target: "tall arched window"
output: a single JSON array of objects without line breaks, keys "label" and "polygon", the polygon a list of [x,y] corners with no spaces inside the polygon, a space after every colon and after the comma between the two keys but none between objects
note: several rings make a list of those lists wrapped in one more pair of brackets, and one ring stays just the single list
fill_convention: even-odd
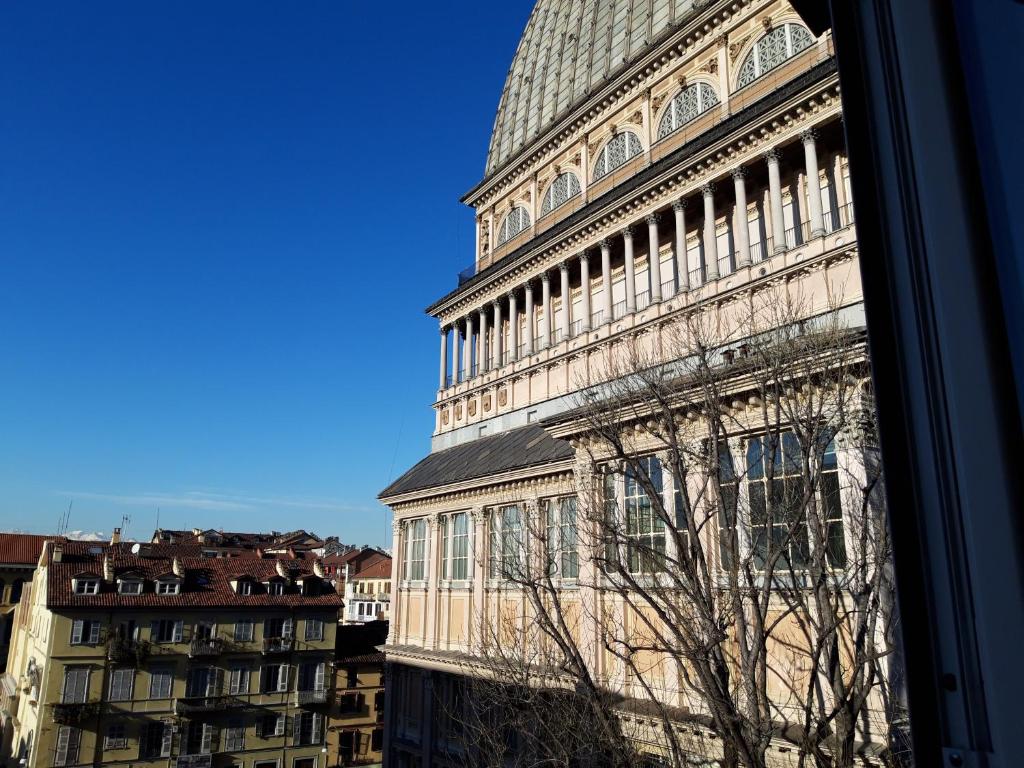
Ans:
[{"label": "tall arched window", "polygon": [[642,144],[636,134],[629,131],[625,131],[615,135],[599,152],[593,175],[594,181],[601,178],[643,152]]},{"label": "tall arched window", "polygon": [[528,212],[523,206],[516,206],[511,210],[502,223],[499,231],[499,235],[497,245],[501,245],[508,241],[526,229],[530,226],[530,217]]},{"label": "tall arched window", "polygon": [[748,54],[741,67],[737,87],[743,87],[814,44],[815,40],[812,34],[804,27],[797,24],[788,23],[773,29],[761,38]]},{"label": "tall arched window", "polygon": [[717,95],[712,87],[705,83],[694,83],[682,89],[670,102],[661,120],[657,136],[659,140],[671,134],[707,110],[719,103]]},{"label": "tall arched window", "polygon": [[577,176],[571,172],[566,172],[557,176],[545,193],[542,203],[540,214],[543,215],[557,208],[580,193],[581,187]]}]

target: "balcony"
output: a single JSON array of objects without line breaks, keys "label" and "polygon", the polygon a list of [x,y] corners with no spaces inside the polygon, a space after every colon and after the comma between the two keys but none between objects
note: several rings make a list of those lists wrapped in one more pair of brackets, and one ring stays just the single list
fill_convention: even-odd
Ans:
[{"label": "balcony", "polygon": [[99,712],[99,704],[81,702],[79,703],[55,703],[50,705],[52,719],[55,724],[81,727],[82,723],[97,716]]},{"label": "balcony", "polygon": [[222,639],[218,638],[193,638],[190,644],[189,657],[217,656],[224,651],[224,643]]},{"label": "balcony", "polygon": [[225,695],[211,695],[209,696],[195,696],[176,699],[174,703],[174,710],[176,715],[185,716],[224,711],[238,708],[244,706],[243,702],[236,697]]},{"label": "balcony", "polygon": [[300,707],[326,704],[328,697],[328,693],[326,690],[314,689],[312,690],[300,690],[296,691],[296,697],[295,701],[296,705]]},{"label": "balcony", "polygon": [[264,638],[262,649],[263,654],[271,654],[288,653],[292,651],[294,644],[294,639],[289,637],[284,637],[280,638]]},{"label": "balcony", "polygon": [[142,664],[150,653],[150,643],[133,639],[125,639],[114,635],[108,642],[107,649],[107,659],[118,664],[132,664],[138,666]]},{"label": "balcony", "polygon": [[212,754],[190,754],[188,755],[180,755],[175,758],[175,768],[210,768],[212,764]]}]

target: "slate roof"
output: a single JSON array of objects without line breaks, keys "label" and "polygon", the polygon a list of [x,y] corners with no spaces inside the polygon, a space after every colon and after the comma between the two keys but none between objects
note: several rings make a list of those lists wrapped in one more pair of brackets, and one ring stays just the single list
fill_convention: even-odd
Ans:
[{"label": "slate roof", "polygon": [[500,434],[482,438],[428,455],[380,493],[379,498],[384,499],[414,491],[423,490],[573,458],[574,451],[567,442],[552,437],[538,425],[528,425]]},{"label": "slate roof", "polygon": [[0,564],[11,565],[26,565],[35,566],[38,562],[45,541],[49,539],[59,539],[63,537],[22,534],[0,533]]},{"label": "slate roof", "polygon": [[[296,587],[282,595],[272,595],[259,591],[250,595],[240,595],[232,588],[231,581],[247,576],[264,583],[277,574],[278,563],[283,564],[293,581],[313,575],[312,563],[306,560],[250,557],[212,558],[177,556],[184,577],[179,595],[159,595],[155,593],[153,582],[173,571],[173,557],[132,555],[129,543],[109,545],[92,542],[62,542],[62,562],[53,562],[53,546],[48,553],[47,605],[51,608],[112,608],[135,607],[177,609],[199,607],[286,607],[341,608],[344,602],[327,581],[321,593],[304,596]],[[73,594],[72,579],[84,571],[102,574],[104,557],[108,558],[114,570],[114,582],[101,582],[98,595]],[[138,595],[118,594],[116,579],[130,572],[144,579],[143,593]]]}]

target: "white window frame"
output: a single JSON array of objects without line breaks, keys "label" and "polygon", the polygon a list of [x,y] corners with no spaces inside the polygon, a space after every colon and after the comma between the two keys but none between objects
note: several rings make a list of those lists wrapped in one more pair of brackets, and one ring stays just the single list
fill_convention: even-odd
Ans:
[{"label": "white window frame", "polygon": [[131,667],[115,667],[110,672],[108,691],[108,700],[114,702],[127,702],[132,701],[133,697],[135,676],[135,669]]},{"label": "white window frame", "polygon": [[241,664],[236,664],[229,668],[228,679],[229,677],[228,691],[230,695],[243,695],[249,693],[251,671],[249,666]]},{"label": "white window frame", "polygon": [[305,619],[304,634],[304,640],[309,641],[324,641],[324,622],[322,618],[318,617],[310,617]]},{"label": "white window frame", "polygon": [[[544,518],[546,537],[545,563],[549,574],[556,579],[568,582],[576,581],[579,575],[578,502],[576,496],[569,495],[542,499],[541,508]],[[571,507],[572,511],[572,524],[567,522],[568,516],[565,511]],[[574,567],[565,568],[567,563]]]},{"label": "white window frame", "polygon": [[[88,703],[90,680],[91,676],[89,666],[66,666],[63,673],[61,695],[61,703],[74,704]],[[69,681],[76,681],[71,690],[69,692]],[[80,686],[76,683],[80,678],[85,683]]]},{"label": "white window frame", "polygon": [[173,580],[165,579],[156,581],[156,594],[164,596],[172,596],[180,594],[181,582],[178,580]]},{"label": "white window frame", "polygon": [[140,595],[143,591],[143,581],[136,579],[127,579],[118,581],[118,593],[128,595]]},{"label": "white window frame", "polygon": [[228,725],[225,728],[225,742],[224,747],[225,751],[233,753],[245,750],[245,727],[244,722],[236,718],[228,721]]},{"label": "white window frame", "polygon": [[[108,725],[104,736],[103,747],[104,751],[111,750],[119,750],[127,748],[127,730],[124,722],[116,722]],[[119,733],[119,735],[112,735],[112,733]]]},{"label": "white window frame", "polygon": [[[523,518],[526,513],[526,505],[520,502],[498,506],[490,509],[489,567],[488,572],[490,580],[499,581],[508,581],[510,576],[521,577],[527,565],[526,558],[528,550],[526,539],[527,530],[523,523]],[[510,573],[510,563],[515,563],[517,573]]]},{"label": "white window frame", "polygon": [[88,578],[78,578],[74,579],[74,594],[89,596],[97,595],[99,590],[99,578],[86,577]]},{"label": "white window frame", "polygon": [[426,560],[428,548],[428,526],[426,518],[422,517],[407,521],[406,527],[407,531],[406,550],[406,555],[403,565],[404,577],[407,582],[423,582],[428,577]]},{"label": "white window frame", "polygon": [[149,696],[150,700],[164,700],[172,698],[174,678],[174,668],[170,666],[165,667],[155,667],[150,669],[150,677]]},{"label": "white window frame", "polygon": [[234,622],[233,639],[237,642],[252,642],[254,635],[254,623],[252,619],[241,619]]},{"label": "white window frame", "polygon": [[58,726],[54,757],[54,766],[61,766],[73,765],[78,762],[79,752],[81,745],[81,729],[73,726]]},{"label": "white window frame", "polygon": [[77,619],[72,621],[72,629],[70,643],[72,645],[97,645],[100,641],[100,637],[101,625],[99,621],[87,619]]}]

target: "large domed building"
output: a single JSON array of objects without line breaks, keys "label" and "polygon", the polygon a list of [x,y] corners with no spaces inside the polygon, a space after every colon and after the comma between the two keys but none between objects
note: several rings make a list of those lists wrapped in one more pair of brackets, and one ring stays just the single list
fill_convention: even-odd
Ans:
[{"label": "large domed building", "polygon": [[[390,672],[386,743],[388,765],[405,767],[449,764],[454,743],[441,732],[439,702],[486,657],[498,620],[530,625],[529,609],[505,576],[509,557],[532,558],[528,519],[542,515],[548,527],[572,532],[558,540],[560,594],[572,604],[593,678],[629,700],[630,677],[616,657],[600,651],[600,615],[625,615],[620,608],[599,610],[599,570],[576,530],[577,503],[597,492],[627,508],[638,489],[622,479],[597,481],[594,451],[579,434],[579,409],[619,375],[625,349],[643,349],[644,360],[672,364],[678,353],[668,341],[671,326],[698,311],[726,315],[753,293],[772,286],[803,297],[810,314],[835,310],[853,327],[863,326],[857,243],[841,117],[839,85],[831,34],[814,34],[785,0],[537,0],[502,87],[482,180],[462,198],[475,212],[475,260],[426,311],[439,322],[439,347],[432,451],[379,495],[394,512],[394,575],[390,634],[386,649]],[[657,699],[677,712],[698,712],[675,666],[665,665],[657,676]],[[738,335],[722,348],[726,360],[743,353]],[[672,506],[672,480],[665,471],[663,496]]]}]

